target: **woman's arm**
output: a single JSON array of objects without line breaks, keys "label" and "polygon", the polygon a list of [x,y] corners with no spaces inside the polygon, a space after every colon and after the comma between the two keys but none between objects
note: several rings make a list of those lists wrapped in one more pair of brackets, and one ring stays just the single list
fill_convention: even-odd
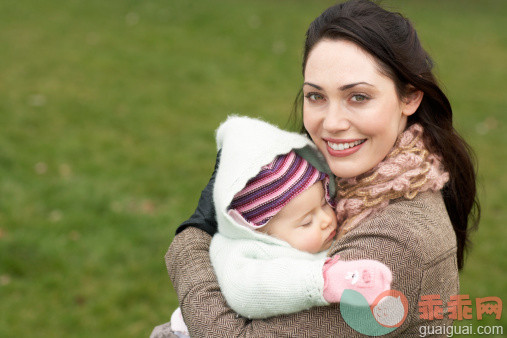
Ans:
[{"label": "woman's arm", "polygon": [[[250,320],[236,315],[227,305],[221,293],[208,254],[211,237],[201,230],[190,228],[176,236],[166,256],[169,274],[178,295],[184,318],[192,336],[201,337],[221,337],[225,336],[258,337],[273,336],[282,337],[305,336],[357,336],[358,332],[354,330],[343,320],[338,305],[333,304],[325,307],[314,307],[295,314],[278,316],[262,320]],[[418,303],[421,289],[436,278],[441,278],[445,271],[427,274],[428,262],[421,242],[410,229],[415,228],[427,228],[427,221],[418,213],[407,213],[395,210],[391,212],[386,209],[381,215],[377,215],[349,233],[334,244],[331,253],[339,253],[342,260],[365,259],[375,259],[387,265],[393,272],[393,289],[400,291],[408,298],[409,313],[403,325],[392,333],[393,335],[417,330],[419,319]],[[455,284],[455,281],[441,281],[442,288],[447,288]],[[406,201],[411,205],[418,201]],[[404,207],[403,211],[413,209]],[[442,270],[449,269],[442,265]]]},{"label": "woman's arm", "polygon": [[200,337],[212,337],[214,332],[216,337],[223,337],[224,333],[237,336],[241,336],[246,330],[249,320],[240,317],[228,307],[220,289],[209,258],[209,248],[212,237],[205,232],[194,227],[188,227],[176,236],[170,246],[165,258],[169,275],[176,291],[183,315],[191,336]]},{"label": "woman's arm", "polygon": [[175,237],[166,256],[168,271],[179,300],[183,315],[191,336],[200,337],[222,337],[226,336],[243,337],[264,337],[269,336],[284,337],[307,336],[335,336],[339,333],[344,335],[353,336],[358,334],[344,322],[340,314],[339,306],[335,304],[324,307],[314,307],[295,314],[278,316],[262,320],[249,320],[236,314],[233,310],[229,308],[221,292],[210,261],[208,252],[211,238],[207,233],[195,228],[188,228]]}]

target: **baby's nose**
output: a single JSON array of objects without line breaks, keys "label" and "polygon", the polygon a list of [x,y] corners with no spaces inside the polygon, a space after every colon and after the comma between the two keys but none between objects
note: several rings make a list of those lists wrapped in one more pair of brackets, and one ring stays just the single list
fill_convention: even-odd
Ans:
[{"label": "baby's nose", "polygon": [[332,224],[332,218],[325,210],[321,210],[321,227],[322,229],[326,229],[328,227]]}]

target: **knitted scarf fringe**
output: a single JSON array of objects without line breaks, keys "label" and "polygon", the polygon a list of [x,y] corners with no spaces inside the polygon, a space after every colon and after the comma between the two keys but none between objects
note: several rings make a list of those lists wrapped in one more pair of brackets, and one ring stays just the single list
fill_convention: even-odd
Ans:
[{"label": "knitted scarf fringe", "polygon": [[391,151],[382,162],[366,173],[353,178],[338,179],[338,200],[336,211],[340,230],[339,237],[353,229],[365,219],[386,207],[391,200],[402,197],[412,199],[419,193],[429,190],[440,191],[449,179],[449,175],[444,169],[439,156],[429,153],[423,141],[423,127],[415,123],[400,135]]}]

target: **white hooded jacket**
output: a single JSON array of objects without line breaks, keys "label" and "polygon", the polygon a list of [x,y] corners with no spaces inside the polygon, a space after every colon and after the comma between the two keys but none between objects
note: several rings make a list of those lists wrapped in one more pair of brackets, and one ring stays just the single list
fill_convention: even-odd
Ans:
[{"label": "white hooded jacket", "polygon": [[[269,164],[277,156],[294,150],[318,169],[332,175],[325,161],[312,142],[305,135],[284,131],[263,121],[254,118],[231,116],[217,130],[216,136],[217,146],[221,151],[220,161],[214,186],[214,201],[219,232],[213,237],[210,247],[210,257],[222,292],[230,307],[240,315],[250,318],[264,318],[278,315],[298,312],[314,306],[329,305],[322,296],[324,284],[322,268],[325,261],[326,253],[312,254],[294,249],[286,242],[254,230],[249,227],[247,222],[238,215],[228,211],[228,207],[236,193],[243,189],[249,179],[257,175],[263,166]],[[330,193],[334,193],[334,185]]]}]

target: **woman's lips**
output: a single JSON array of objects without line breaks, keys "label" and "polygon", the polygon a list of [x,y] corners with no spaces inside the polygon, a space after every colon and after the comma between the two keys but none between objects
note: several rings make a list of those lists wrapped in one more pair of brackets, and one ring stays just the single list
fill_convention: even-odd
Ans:
[{"label": "woman's lips", "polygon": [[349,139],[351,140],[324,139],[328,153],[332,156],[339,157],[343,157],[348,156],[358,151],[366,141],[366,139]]}]

